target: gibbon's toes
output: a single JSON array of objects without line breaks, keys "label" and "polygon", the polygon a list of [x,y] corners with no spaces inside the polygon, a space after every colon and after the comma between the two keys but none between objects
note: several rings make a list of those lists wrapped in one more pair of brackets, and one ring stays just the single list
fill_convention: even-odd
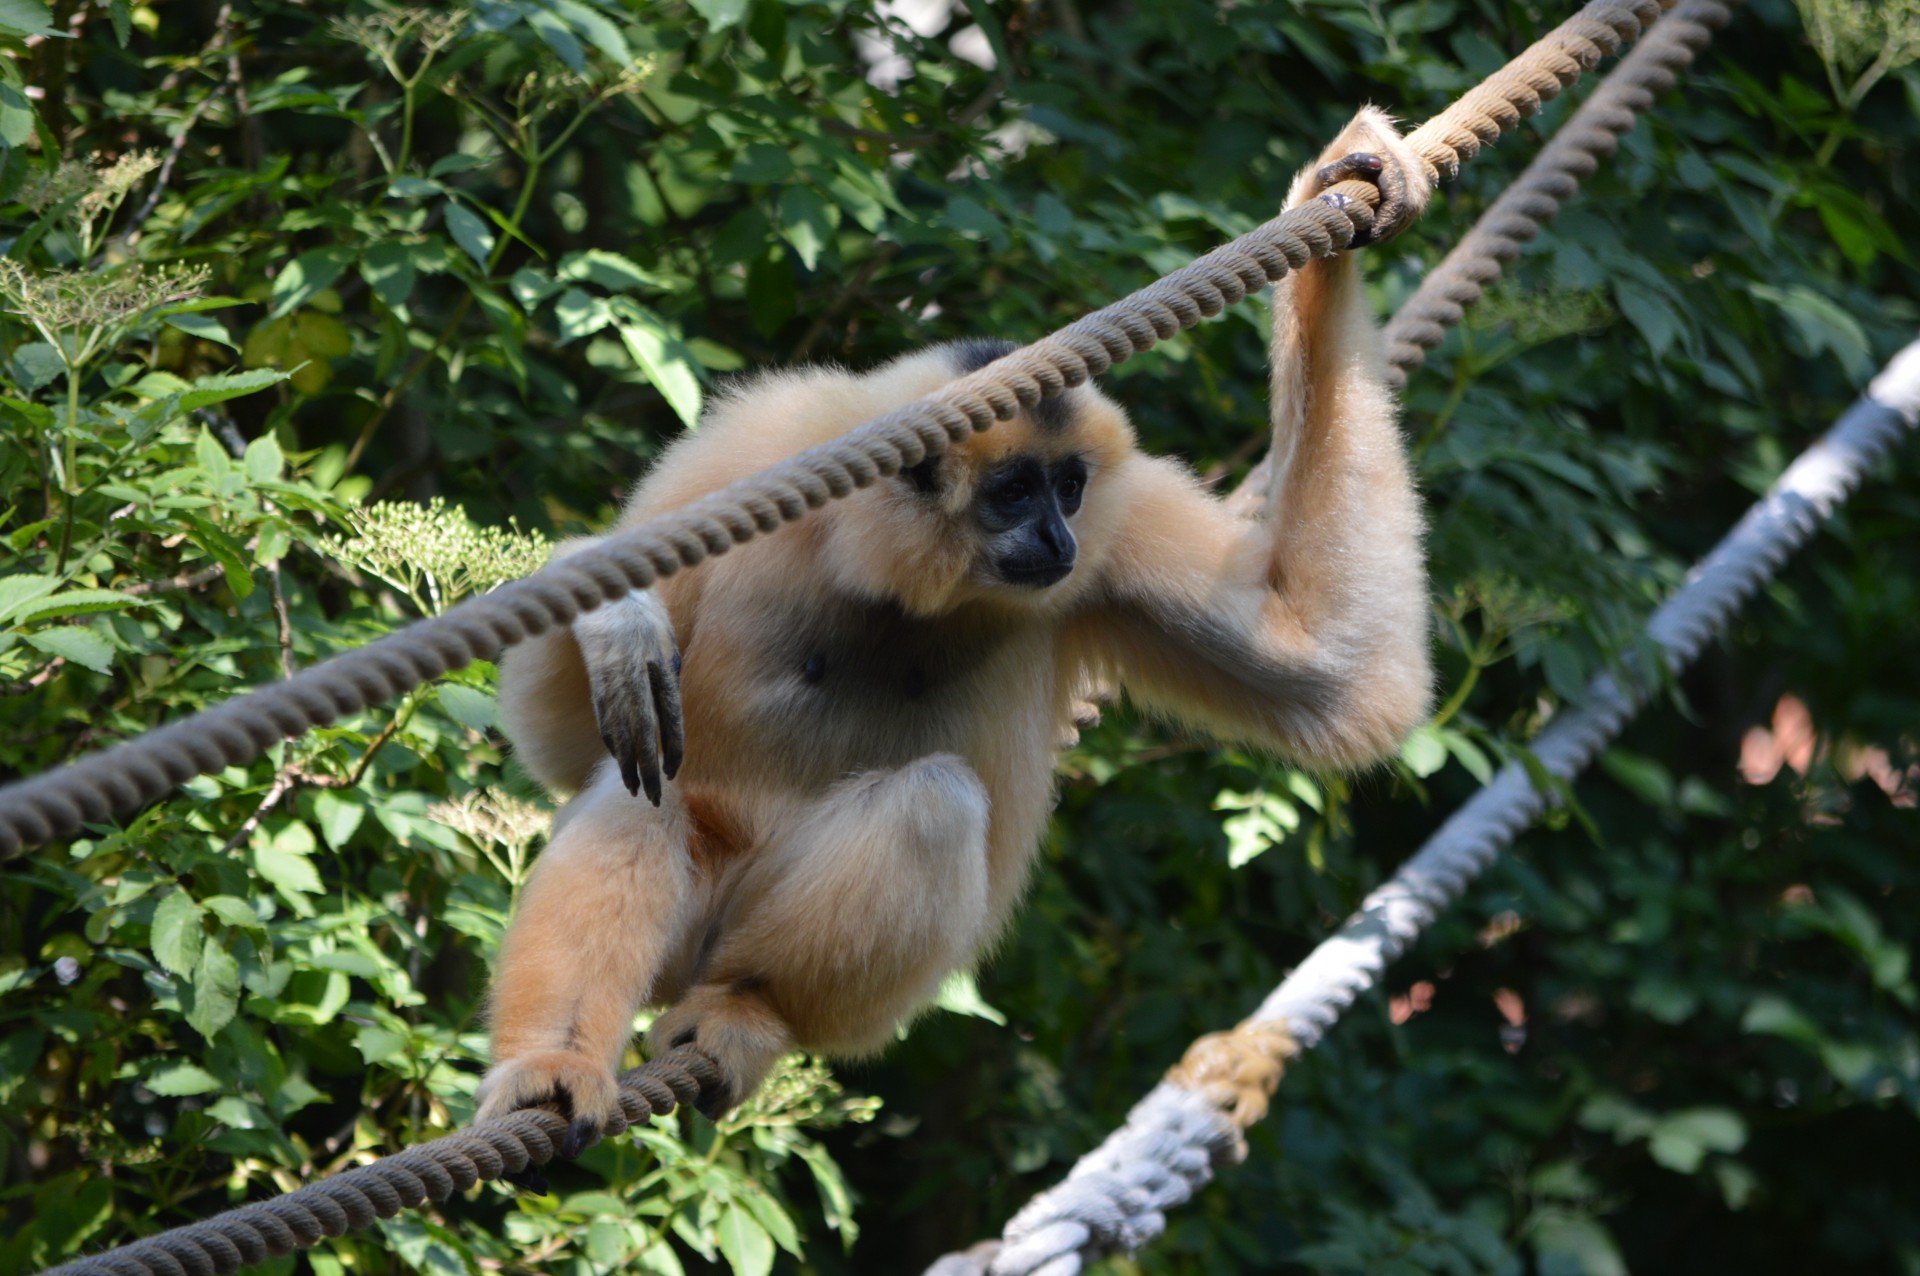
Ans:
[{"label": "gibbon's toes", "polygon": [[[554,1050],[497,1063],[481,1082],[476,1120],[492,1119],[527,1108],[549,1108],[570,1120],[557,1150],[560,1156],[574,1159],[594,1144],[618,1109],[617,1083],[611,1071],[583,1055]],[[526,1190],[544,1193],[546,1180],[535,1166],[508,1178]]]},{"label": "gibbon's toes", "polygon": [[1365,152],[1355,152],[1320,168],[1316,174],[1316,182],[1323,190],[1345,180],[1377,181],[1386,167],[1385,162],[1379,155]]},{"label": "gibbon's toes", "polygon": [[1398,165],[1372,152],[1354,152],[1322,167],[1315,174],[1316,183],[1324,188],[1318,198],[1344,211],[1351,203],[1348,198],[1324,189],[1352,179],[1373,184],[1380,193],[1369,226],[1357,226],[1347,248],[1352,249],[1380,243],[1397,235],[1412,222],[1416,211],[1409,195],[1407,174]]}]

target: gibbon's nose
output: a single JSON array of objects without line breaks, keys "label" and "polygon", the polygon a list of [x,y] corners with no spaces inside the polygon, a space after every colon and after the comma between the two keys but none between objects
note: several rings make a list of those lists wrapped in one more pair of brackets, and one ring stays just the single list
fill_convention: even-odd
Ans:
[{"label": "gibbon's nose", "polygon": [[1076,558],[1077,544],[1069,527],[1057,513],[1051,513],[1041,520],[1037,529],[1038,539],[1051,556],[1053,563],[1061,567],[1071,567]]}]

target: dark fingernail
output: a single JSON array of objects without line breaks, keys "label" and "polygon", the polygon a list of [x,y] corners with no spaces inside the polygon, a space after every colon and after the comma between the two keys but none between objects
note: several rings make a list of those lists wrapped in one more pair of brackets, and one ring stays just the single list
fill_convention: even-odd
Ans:
[{"label": "dark fingernail", "polygon": [[644,783],[646,794],[650,802],[657,808],[661,803],[662,797],[662,782],[658,772],[650,769],[642,778]]},{"label": "dark fingernail", "polygon": [[574,1119],[563,1138],[560,1151],[562,1155],[570,1159],[576,1158],[598,1141],[600,1132],[599,1122],[593,1118],[584,1116]]},{"label": "dark fingernail", "polygon": [[625,786],[630,795],[637,795],[640,790],[640,778],[635,765],[630,759],[621,760],[620,767],[621,775]]}]

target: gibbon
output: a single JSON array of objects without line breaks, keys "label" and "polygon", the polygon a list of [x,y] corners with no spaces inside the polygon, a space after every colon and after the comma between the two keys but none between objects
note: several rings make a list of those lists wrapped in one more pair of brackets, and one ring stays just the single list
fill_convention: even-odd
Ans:
[{"label": "gibbon", "polygon": [[[1091,385],[1075,389],[783,530],[514,648],[503,666],[502,715],[521,760],[542,783],[573,796],[527,884],[500,954],[491,1004],[493,1063],[480,1088],[480,1116],[553,1103],[572,1120],[562,1153],[576,1156],[615,1110],[615,1072],[640,1006],[665,1005],[650,1032],[657,1050],[690,1042],[717,1059],[727,1084],[709,1116],[743,1101],[792,1048],[850,1057],[878,1051],[954,970],[972,963],[1009,921],[1052,806],[1055,751],[1088,687],[1117,686],[1150,711],[1318,765],[1355,769],[1389,754],[1426,713],[1430,688],[1428,613],[1418,504],[1353,258],[1340,253],[1287,276],[1273,298],[1272,475],[1259,506],[1240,514],[1174,461],[1140,454],[1123,411]],[[919,397],[1013,348],[976,341],[932,348],[860,376],[830,367],[771,373],[723,396],[695,431],[667,450],[622,517],[623,527],[676,508]],[[1429,191],[1421,165],[1380,112],[1368,108],[1292,187],[1290,207],[1356,175],[1380,186],[1379,239],[1416,217]]]}]

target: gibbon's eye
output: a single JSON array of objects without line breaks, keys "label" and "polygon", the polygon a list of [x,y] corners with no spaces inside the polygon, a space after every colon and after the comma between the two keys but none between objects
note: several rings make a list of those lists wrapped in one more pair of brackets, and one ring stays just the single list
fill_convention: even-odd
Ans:
[{"label": "gibbon's eye", "polygon": [[1055,493],[1061,512],[1070,516],[1078,510],[1083,500],[1087,478],[1086,466],[1079,458],[1071,458],[1057,468],[1055,478]]}]

